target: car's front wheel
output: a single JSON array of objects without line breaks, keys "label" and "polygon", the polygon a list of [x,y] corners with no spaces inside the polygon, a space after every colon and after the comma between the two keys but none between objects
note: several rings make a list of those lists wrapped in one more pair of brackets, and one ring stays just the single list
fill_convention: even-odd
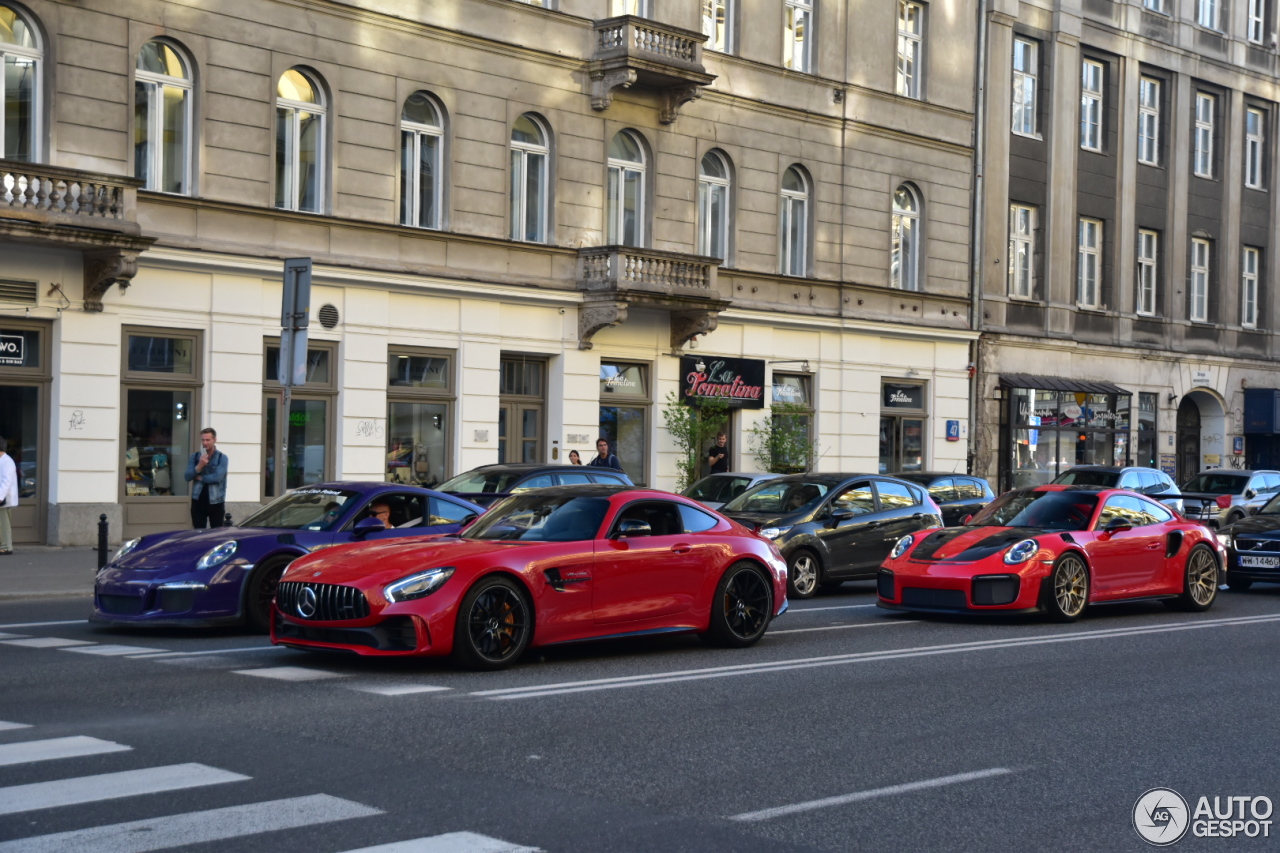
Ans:
[{"label": "car's front wheel", "polygon": [[1060,622],[1072,622],[1080,617],[1088,603],[1090,578],[1087,567],[1083,559],[1075,553],[1068,553],[1059,558],[1054,567],[1048,580],[1043,606],[1050,619]]},{"label": "car's front wheel", "polygon": [[250,577],[245,595],[246,622],[253,631],[264,633],[269,631],[273,614],[274,599],[278,584],[285,570],[294,558],[286,557],[269,561],[258,567]]},{"label": "car's front wheel", "polygon": [[728,647],[743,648],[754,644],[764,635],[772,614],[773,604],[773,592],[769,581],[758,567],[746,560],[730,566],[718,584],[712,604],[710,625],[704,637],[710,644]]},{"label": "car's front wheel", "polygon": [[802,549],[792,554],[788,561],[788,586],[789,596],[796,599],[807,599],[813,597],[817,590],[820,582],[820,566],[817,557],[810,551]]},{"label": "car's front wheel", "polygon": [[514,581],[500,575],[491,575],[476,583],[463,599],[458,611],[452,656],[456,664],[464,668],[478,670],[497,670],[513,664],[523,653],[530,641],[533,627],[532,609],[523,592]]},{"label": "car's front wheel", "polygon": [[1202,544],[1193,548],[1188,556],[1184,569],[1183,591],[1177,599],[1166,600],[1166,605],[1173,609],[1194,612],[1206,611],[1214,602],[1218,589],[1218,567],[1216,557],[1210,548]]}]

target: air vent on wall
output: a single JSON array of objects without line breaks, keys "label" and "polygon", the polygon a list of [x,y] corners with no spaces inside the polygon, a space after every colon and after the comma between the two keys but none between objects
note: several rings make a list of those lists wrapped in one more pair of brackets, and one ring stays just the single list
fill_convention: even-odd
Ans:
[{"label": "air vent on wall", "polygon": [[33,305],[37,304],[37,281],[22,281],[0,280],[0,302],[12,302]]},{"label": "air vent on wall", "polygon": [[322,326],[327,329],[332,329],[339,323],[340,316],[337,308],[331,304],[323,304],[318,311],[318,318]]}]

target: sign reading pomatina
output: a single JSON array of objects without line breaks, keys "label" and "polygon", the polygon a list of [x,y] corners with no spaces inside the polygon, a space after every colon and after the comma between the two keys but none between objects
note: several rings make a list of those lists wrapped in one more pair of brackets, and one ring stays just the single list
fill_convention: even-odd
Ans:
[{"label": "sign reading pomatina", "polygon": [[687,355],[681,357],[680,390],[681,399],[687,404],[694,405],[703,400],[716,400],[735,408],[759,409],[764,407],[765,364],[763,360]]}]

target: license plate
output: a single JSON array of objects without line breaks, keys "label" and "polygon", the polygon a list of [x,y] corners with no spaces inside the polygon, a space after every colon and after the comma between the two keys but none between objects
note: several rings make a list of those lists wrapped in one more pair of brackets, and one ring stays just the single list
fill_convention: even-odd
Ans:
[{"label": "license plate", "polygon": [[1238,559],[1240,567],[1274,568],[1280,568],[1280,556],[1264,556],[1240,555]]}]

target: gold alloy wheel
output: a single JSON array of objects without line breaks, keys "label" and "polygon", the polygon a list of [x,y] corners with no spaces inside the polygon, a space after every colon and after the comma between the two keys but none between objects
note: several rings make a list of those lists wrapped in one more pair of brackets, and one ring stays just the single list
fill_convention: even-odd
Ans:
[{"label": "gold alloy wheel", "polygon": [[1196,547],[1189,556],[1186,574],[1186,585],[1188,594],[1197,605],[1204,607],[1212,602],[1217,590],[1217,564],[1212,554],[1205,547]]},{"label": "gold alloy wheel", "polygon": [[1087,570],[1082,560],[1074,556],[1067,556],[1062,559],[1055,570],[1053,591],[1058,609],[1066,618],[1075,618],[1083,611],[1087,602],[1088,588]]}]

